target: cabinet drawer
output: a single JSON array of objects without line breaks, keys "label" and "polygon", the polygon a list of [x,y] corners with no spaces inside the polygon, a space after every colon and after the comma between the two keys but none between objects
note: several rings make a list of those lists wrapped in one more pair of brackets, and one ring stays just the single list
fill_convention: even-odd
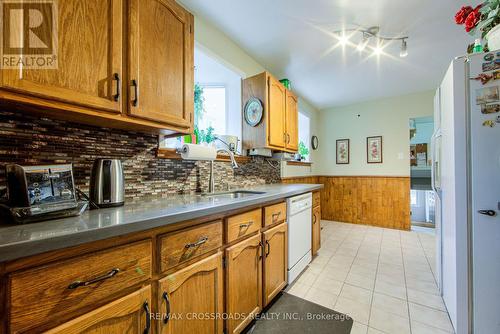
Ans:
[{"label": "cabinet drawer", "polygon": [[320,200],[320,192],[318,191],[314,192],[313,191],[312,197],[313,203],[313,207],[319,206],[321,201]]},{"label": "cabinet drawer", "polygon": [[226,225],[226,237],[228,243],[250,234],[259,230],[261,226],[262,216],[262,209],[256,209],[248,212],[227,218]]},{"label": "cabinet drawer", "polygon": [[264,222],[264,226],[269,226],[276,223],[281,222],[286,220],[286,213],[287,207],[285,202],[284,202],[282,203],[281,203],[265,207],[264,210],[264,215],[265,217]]},{"label": "cabinet drawer", "polygon": [[153,316],[149,313],[151,310],[151,287],[149,285],[137,291],[69,321],[44,333],[47,334],[66,334],[89,333],[149,333],[151,328],[153,318],[148,319]]},{"label": "cabinet drawer", "polygon": [[87,308],[102,305],[104,301],[120,292],[151,278],[151,271],[152,265],[151,256],[152,250],[151,241],[147,240],[94,253],[13,274],[9,276],[10,292],[9,300],[10,306],[10,332],[21,332],[47,323],[55,326],[70,317],[78,315]]},{"label": "cabinet drawer", "polygon": [[222,237],[222,220],[214,222],[168,234],[160,236],[160,243],[161,273],[183,262],[208,252],[222,246],[223,242]]}]

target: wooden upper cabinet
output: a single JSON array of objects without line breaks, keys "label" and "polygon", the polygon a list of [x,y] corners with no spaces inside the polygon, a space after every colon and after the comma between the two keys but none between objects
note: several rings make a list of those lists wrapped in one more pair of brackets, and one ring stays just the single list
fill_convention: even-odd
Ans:
[{"label": "wooden upper cabinet", "polygon": [[129,0],[129,32],[128,36],[129,46],[129,74],[127,87],[129,87],[128,108],[129,115],[140,118],[186,128],[191,129],[193,122],[193,108],[194,66],[193,62],[194,52],[193,16],[173,0]]},{"label": "wooden upper cabinet", "polygon": [[83,333],[90,334],[113,333],[150,334],[153,320],[150,318],[151,306],[151,288],[148,286],[142,289],[94,310],[48,331],[43,333],[56,334],[76,334]]},{"label": "wooden upper cabinet", "polygon": [[282,84],[276,79],[269,75],[269,82],[268,87],[269,91],[268,126],[268,142],[269,146],[277,148],[285,148],[286,139],[285,122],[285,116],[286,90]]},{"label": "wooden upper cabinet", "polygon": [[[241,333],[252,320],[252,316],[260,312],[262,308],[262,250],[261,235],[258,234],[226,249],[226,261],[227,267],[225,272],[226,276],[226,313],[234,316],[227,319],[227,333]],[[243,314],[247,317],[236,317],[240,314]]]},{"label": "wooden upper cabinet", "polygon": [[111,0],[107,1],[97,0],[66,0],[57,2],[57,33],[52,47],[56,46],[57,68],[53,69],[2,69],[1,84],[2,88],[6,90],[50,100],[68,103],[85,107],[119,113],[121,109],[122,58],[122,23],[123,0]]},{"label": "wooden upper cabinet", "polygon": [[286,149],[294,152],[298,151],[298,100],[296,96],[291,92],[287,90],[286,93],[286,122],[285,120],[286,128]]},{"label": "wooden upper cabinet", "polygon": [[[222,318],[223,306],[223,282],[222,253],[218,253],[178,271],[160,280],[158,294],[158,312],[166,316],[174,314],[175,316],[158,320],[159,326],[159,333],[166,334],[188,333],[219,334],[223,333],[223,322]],[[192,315],[200,317],[197,320]]]},{"label": "wooden upper cabinet", "polygon": [[263,118],[259,124],[252,126],[243,121],[242,144],[244,149],[261,148],[266,148],[281,151],[296,152],[298,149],[298,114],[297,97],[283,86],[277,79],[267,72],[266,72],[244,79],[242,85],[242,95],[243,109],[250,98],[257,98],[263,104]]},{"label": "wooden upper cabinet", "polygon": [[264,307],[270,303],[287,284],[287,251],[288,247],[287,242],[287,224],[283,223],[263,233],[263,240],[265,253],[264,258],[263,281],[263,299]]}]

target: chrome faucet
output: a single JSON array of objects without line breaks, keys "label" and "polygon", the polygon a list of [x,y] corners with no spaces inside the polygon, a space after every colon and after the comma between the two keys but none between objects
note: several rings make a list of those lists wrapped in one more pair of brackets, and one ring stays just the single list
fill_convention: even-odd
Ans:
[{"label": "chrome faucet", "polygon": [[[214,170],[213,165],[214,161],[210,159],[210,167],[209,184],[209,188],[208,193],[214,193],[215,189]],[[217,148],[217,153],[221,152],[225,152],[229,155],[231,162],[231,166],[233,170],[238,168],[239,167],[235,159],[234,153],[228,149],[224,148],[219,148],[218,150]]]}]

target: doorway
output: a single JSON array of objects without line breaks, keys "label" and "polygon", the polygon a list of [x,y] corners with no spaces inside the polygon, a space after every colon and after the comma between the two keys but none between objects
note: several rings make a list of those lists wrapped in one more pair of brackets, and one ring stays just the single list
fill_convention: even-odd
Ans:
[{"label": "doorway", "polygon": [[411,118],[409,122],[410,144],[410,172],[411,188],[410,192],[411,206],[411,218],[412,230],[416,230],[425,231],[431,228],[431,233],[435,227],[435,199],[431,184],[431,164],[432,164],[430,151],[431,147],[431,139],[434,129],[434,124],[433,117]]}]

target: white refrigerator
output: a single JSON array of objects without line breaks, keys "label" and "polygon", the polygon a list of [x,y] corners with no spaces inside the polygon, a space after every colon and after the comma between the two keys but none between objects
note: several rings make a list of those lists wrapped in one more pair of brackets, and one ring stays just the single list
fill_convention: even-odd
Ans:
[{"label": "white refrigerator", "polygon": [[435,97],[435,132],[432,139],[432,184],[436,194],[437,276],[438,284],[456,333],[500,334],[500,128],[500,51],[456,58],[449,67]]}]

